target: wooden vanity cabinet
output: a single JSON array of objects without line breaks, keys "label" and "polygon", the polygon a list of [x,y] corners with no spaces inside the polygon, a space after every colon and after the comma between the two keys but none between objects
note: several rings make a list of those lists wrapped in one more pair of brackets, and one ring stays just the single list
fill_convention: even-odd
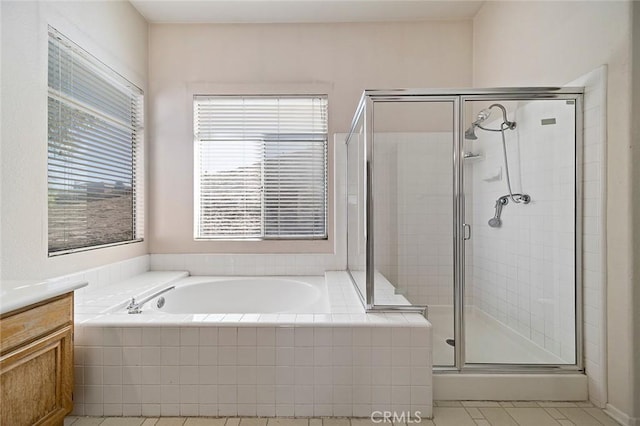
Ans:
[{"label": "wooden vanity cabinet", "polygon": [[72,411],[73,372],[73,292],[0,315],[0,425],[14,426],[31,425],[62,425],[66,415]]}]

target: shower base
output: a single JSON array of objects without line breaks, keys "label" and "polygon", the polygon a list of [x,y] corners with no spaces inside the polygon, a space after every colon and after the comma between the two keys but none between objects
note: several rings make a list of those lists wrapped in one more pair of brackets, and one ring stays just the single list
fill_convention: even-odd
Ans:
[{"label": "shower base", "polygon": [[[565,364],[572,363],[562,359],[531,341],[475,307],[467,307],[465,311],[466,327],[466,339],[465,346],[467,363],[490,364]],[[447,343],[447,339],[452,339],[454,335],[453,306],[430,306],[428,310],[428,318],[433,326],[433,366],[453,366],[454,360],[454,347]]]},{"label": "shower base", "polygon": [[[473,373],[469,372],[449,374],[436,368],[433,375],[434,389],[434,400],[513,400],[582,401],[588,399],[588,380],[586,374],[576,371],[563,371],[559,374],[531,373],[521,374],[513,372],[501,373]],[[567,363],[474,307],[467,307],[465,311],[467,330],[466,346],[467,361],[476,364],[560,364]],[[429,320],[433,326],[433,366],[452,367],[454,359],[454,348],[445,341],[453,336],[453,308],[449,306],[430,306],[428,313]]]}]

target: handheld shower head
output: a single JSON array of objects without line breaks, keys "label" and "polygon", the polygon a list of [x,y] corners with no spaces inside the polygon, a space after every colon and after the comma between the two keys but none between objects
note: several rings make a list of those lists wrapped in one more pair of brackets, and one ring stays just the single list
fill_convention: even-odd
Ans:
[{"label": "handheld shower head", "polygon": [[488,222],[488,224],[489,226],[494,228],[501,227],[502,222],[501,219],[497,218],[491,218]]}]

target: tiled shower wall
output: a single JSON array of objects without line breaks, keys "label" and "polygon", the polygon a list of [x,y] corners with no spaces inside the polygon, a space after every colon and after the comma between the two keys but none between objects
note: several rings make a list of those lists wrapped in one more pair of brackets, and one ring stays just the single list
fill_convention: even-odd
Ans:
[{"label": "tiled shower wall", "polygon": [[568,84],[568,86],[585,86],[584,107],[583,197],[583,260],[582,267],[584,316],[583,320],[584,330],[585,366],[589,382],[589,398],[596,406],[603,407],[607,400],[606,363],[606,243],[606,211],[605,207],[606,191],[606,102],[607,73],[606,65]]},{"label": "tiled shower wall", "polygon": [[399,288],[398,272],[399,272],[398,244],[399,238],[398,225],[398,149],[399,141],[404,136],[400,134],[388,134],[376,133],[374,141],[374,165],[373,169],[375,185],[374,190],[374,245],[375,267],[383,276],[397,288]]},{"label": "tiled shower wall", "polygon": [[414,304],[429,305],[453,305],[453,299],[453,187],[453,145],[451,133],[441,132],[424,133],[376,133],[374,144],[374,215],[376,268],[390,281]]}]

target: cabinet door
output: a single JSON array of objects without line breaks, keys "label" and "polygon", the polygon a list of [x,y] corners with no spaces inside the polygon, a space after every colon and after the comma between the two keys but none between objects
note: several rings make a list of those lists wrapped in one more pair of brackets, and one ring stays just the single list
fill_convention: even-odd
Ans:
[{"label": "cabinet door", "polygon": [[72,408],[73,366],[73,357],[72,326],[68,326],[60,330],[21,348],[0,357],[0,400],[2,406],[0,410],[0,424],[13,426],[62,424],[64,417]]}]

